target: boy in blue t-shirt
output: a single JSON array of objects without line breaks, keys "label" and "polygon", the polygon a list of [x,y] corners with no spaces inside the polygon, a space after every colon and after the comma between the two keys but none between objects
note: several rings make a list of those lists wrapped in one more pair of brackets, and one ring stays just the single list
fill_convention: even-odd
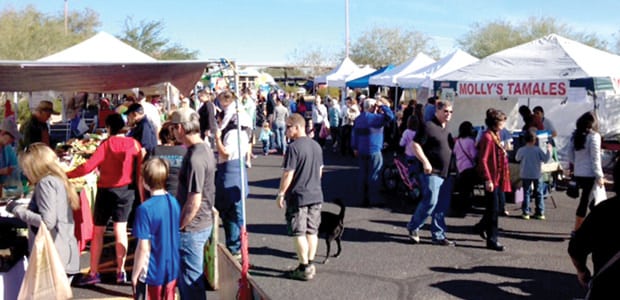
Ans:
[{"label": "boy in blue t-shirt", "polygon": [[522,204],[522,219],[530,219],[530,199],[532,190],[530,186],[534,185],[536,210],[533,218],[544,220],[544,207],[543,192],[544,186],[541,182],[542,175],[541,168],[543,163],[549,160],[552,150],[552,146],[547,143],[547,151],[546,153],[536,145],[536,136],[527,130],[524,135],[526,145],[518,149],[515,157],[516,161],[520,162],[520,174],[524,191],[524,198]]},{"label": "boy in blue t-shirt", "polygon": [[154,158],[147,161],[142,168],[143,187],[151,193],[151,197],[136,209],[133,234],[138,240],[134,261],[132,280],[132,285],[136,296],[148,294],[148,299],[174,299],[176,284],[180,269],[180,207],[176,198],[165,191],[166,182],[169,168],[167,162],[161,158]]}]

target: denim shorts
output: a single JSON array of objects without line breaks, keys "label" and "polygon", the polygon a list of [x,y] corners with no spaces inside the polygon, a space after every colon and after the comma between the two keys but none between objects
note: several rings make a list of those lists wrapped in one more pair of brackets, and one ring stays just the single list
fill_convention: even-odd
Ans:
[{"label": "denim shorts", "polygon": [[292,236],[312,235],[316,235],[321,221],[321,213],[322,203],[317,203],[306,206],[287,208],[286,215],[288,234]]}]

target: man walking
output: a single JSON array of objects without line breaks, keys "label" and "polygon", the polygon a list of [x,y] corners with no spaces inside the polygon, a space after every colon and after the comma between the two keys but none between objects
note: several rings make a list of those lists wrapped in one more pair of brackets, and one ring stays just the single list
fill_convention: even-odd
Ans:
[{"label": "man walking", "polygon": [[316,271],[313,261],[316,253],[318,240],[318,230],[321,219],[321,210],[323,199],[321,184],[321,179],[323,164],[322,150],[318,143],[306,136],[306,122],[300,114],[294,114],[286,119],[286,134],[289,139],[293,140],[284,156],[283,169],[284,169],[276,201],[279,208],[284,208],[286,203],[286,218],[289,235],[294,237],[295,246],[299,262],[299,266],[288,274],[291,278],[301,280],[310,280],[314,278]]},{"label": "man walking", "polygon": [[380,171],[383,163],[383,159],[381,151],[383,146],[383,127],[394,119],[394,115],[389,107],[389,103],[383,99],[377,100],[370,98],[363,101],[364,110],[354,121],[352,136],[352,146],[355,155],[359,161],[359,181],[363,196],[363,205],[368,207],[371,203],[376,204],[381,202],[378,188],[379,188]]},{"label": "man walking", "polygon": [[435,114],[431,120],[425,123],[425,129],[418,132],[414,139],[414,149],[416,158],[420,161],[423,167],[423,173],[420,177],[422,188],[422,199],[407,226],[411,240],[415,243],[420,243],[418,231],[423,225],[428,216],[432,216],[432,223],[431,228],[433,244],[445,246],[454,246],[454,242],[447,239],[445,235],[446,230],[445,215],[450,205],[451,184],[448,177],[451,156],[454,143],[452,136],[446,125],[450,121],[453,112],[451,102],[437,101]]},{"label": "man walking", "polygon": [[212,211],[215,195],[215,185],[214,185],[216,165],[213,153],[203,141],[200,136],[200,126],[198,114],[190,109],[181,109],[176,111],[171,115],[170,120],[175,126],[173,128],[176,139],[183,142],[187,147],[187,151],[183,159],[179,175],[177,197],[181,207],[181,217],[180,228],[181,232],[180,245],[181,268],[178,284],[181,299],[206,299],[205,280],[203,267],[204,261],[204,246],[213,228],[213,216]]}]

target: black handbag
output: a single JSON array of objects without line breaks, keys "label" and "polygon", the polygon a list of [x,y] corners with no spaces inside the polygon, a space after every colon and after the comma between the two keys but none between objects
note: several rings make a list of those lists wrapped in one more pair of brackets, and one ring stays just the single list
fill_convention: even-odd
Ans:
[{"label": "black handbag", "polygon": [[573,199],[579,198],[579,187],[576,181],[572,180],[568,182],[566,193],[568,197],[575,198]]}]

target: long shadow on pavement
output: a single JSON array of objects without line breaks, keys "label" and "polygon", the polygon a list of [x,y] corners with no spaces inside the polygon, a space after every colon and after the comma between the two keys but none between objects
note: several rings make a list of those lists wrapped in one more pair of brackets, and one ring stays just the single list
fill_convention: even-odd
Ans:
[{"label": "long shadow on pavement", "polygon": [[[430,285],[461,299],[521,299],[529,296],[539,299],[572,299],[576,297],[583,297],[584,292],[577,284],[576,276],[572,274],[550,271],[525,268],[490,266],[478,266],[468,269],[461,269],[441,267],[434,267],[430,268],[432,271],[457,274],[474,274],[478,273],[487,274],[505,277],[506,281],[496,284],[492,284],[487,282],[471,280],[451,280],[437,283]],[[521,291],[519,295],[508,292],[517,289]],[[521,279],[518,282],[513,279]]]},{"label": "long shadow on pavement", "polygon": [[[409,243],[409,242],[405,234],[402,235],[376,231],[372,231],[360,228],[345,228],[342,239],[343,241],[358,242],[388,242]],[[277,235],[287,235],[286,228],[283,224],[248,224],[247,227],[250,233],[270,234]],[[279,256],[283,253],[260,253],[266,251],[265,249],[261,250],[261,248],[256,248],[250,252],[254,254],[261,254]],[[296,255],[293,253],[284,252],[292,256]],[[273,251],[281,251],[279,250],[270,250]]]}]

